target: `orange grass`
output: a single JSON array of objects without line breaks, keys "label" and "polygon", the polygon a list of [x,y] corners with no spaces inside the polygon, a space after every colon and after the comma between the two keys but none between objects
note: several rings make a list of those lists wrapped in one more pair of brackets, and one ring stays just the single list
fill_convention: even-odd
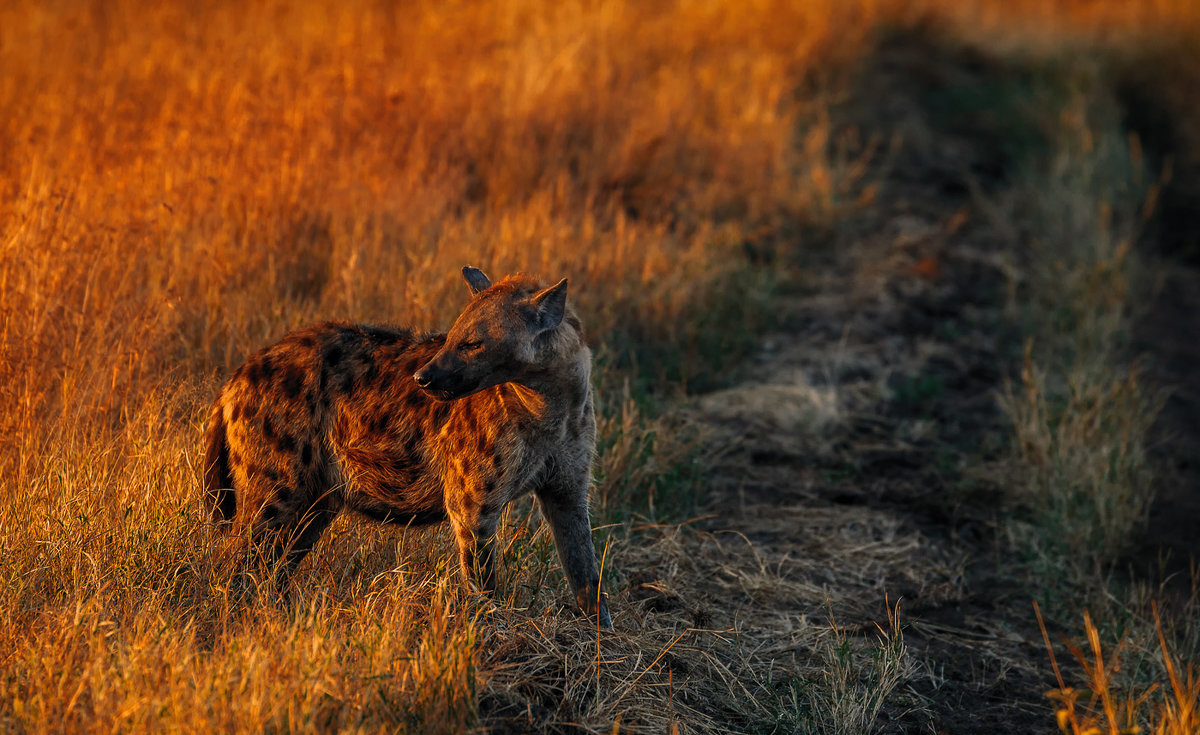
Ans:
[{"label": "orange grass", "polygon": [[1127,735],[1144,732],[1160,735],[1185,735],[1200,731],[1200,679],[1193,663],[1189,662],[1182,673],[1177,667],[1174,656],[1165,636],[1157,604],[1151,605],[1167,687],[1154,683],[1136,694],[1123,691],[1128,688],[1115,681],[1121,669],[1121,655],[1126,641],[1120,642],[1114,651],[1110,651],[1106,662],[1099,631],[1088,613],[1084,612],[1084,628],[1089,648],[1086,652],[1071,640],[1064,638],[1064,643],[1082,670],[1087,687],[1078,689],[1068,686],[1059,667],[1038,603],[1034,601],[1034,609],[1059,687],[1046,695],[1057,703],[1056,717],[1059,730],[1070,735],[1100,734]]},{"label": "orange grass", "polygon": [[[233,576],[238,556],[204,527],[197,500],[198,424],[217,382],[251,350],[304,322],[331,317],[445,326],[465,299],[456,271],[466,261],[498,274],[520,269],[570,279],[604,363],[676,379],[698,371],[696,310],[726,306],[744,241],[796,219],[830,216],[847,177],[827,155],[830,130],[814,113],[821,101],[792,94],[802,79],[817,85],[835,47],[851,50],[870,26],[850,21],[836,37],[829,30],[835,4],[696,4],[687,9],[627,3],[547,5],[509,0],[498,4],[282,4],[5,3],[0,14],[0,183],[0,430],[8,439],[0,449],[0,585],[0,728],[32,731],[396,729],[459,731],[476,720],[476,604],[456,589],[440,534],[398,534],[340,523],[300,579],[296,613],[243,604]],[[513,590],[559,583],[542,540],[515,564]],[[644,363],[640,345],[666,342],[680,366],[672,373]],[[607,460],[610,475],[637,476]],[[735,307],[728,327],[743,329]]]},{"label": "orange grass", "polygon": [[[467,261],[498,274],[523,268],[553,278],[568,275],[612,386],[636,370],[658,379],[686,380],[712,365],[700,315],[718,313],[731,334],[754,325],[738,290],[764,280],[741,260],[745,244],[789,237],[807,225],[832,223],[856,198],[864,167],[822,113],[877,24],[924,12],[873,2],[499,3],[264,3],[18,2],[0,4],[0,356],[0,729],[20,731],[240,731],[333,729],[459,731],[479,722],[478,621],[488,604],[462,595],[447,568],[442,539],[338,524],[302,574],[296,611],[242,604],[232,574],[237,556],[202,524],[197,488],[199,421],[218,381],[249,352],[300,323],[331,317],[445,326],[464,300],[456,269]],[[1103,29],[1197,17],[1190,4],[1158,3],[1152,13],[1109,2],[1060,5],[1043,27]],[[542,541],[510,573],[533,592],[528,619],[560,614],[535,591],[558,580]],[[663,693],[632,680],[629,700],[577,710],[589,727],[612,721],[635,700],[660,713]],[[986,2],[953,10],[931,7],[969,26],[1021,18]],[[601,464],[613,476],[640,477],[609,456]],[[617,442],[612,457],[642,457]]]}]

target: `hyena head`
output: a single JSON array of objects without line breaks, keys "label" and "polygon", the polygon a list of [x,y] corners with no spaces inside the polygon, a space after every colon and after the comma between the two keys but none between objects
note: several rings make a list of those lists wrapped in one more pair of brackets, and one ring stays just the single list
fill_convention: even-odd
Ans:
[{"label": "hyena head", "polygon": [[476,268],[464,266],[463,274],[473,298],[451,327],[441,350],[413,376],[418,386],[432,396],[442,400],[453,400],[505,382],[516,381],[542,367],[545,340],[539,345],[538,337],[559,326],[566,312],[567,278],[546,289],[537,289],[531,280],[519,278],[503,280],[494,287],[486,275]]}]

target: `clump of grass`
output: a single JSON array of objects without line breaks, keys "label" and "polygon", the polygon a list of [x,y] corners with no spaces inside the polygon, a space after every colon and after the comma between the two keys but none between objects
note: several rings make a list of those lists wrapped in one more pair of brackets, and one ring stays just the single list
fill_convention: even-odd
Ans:
[{"label": "clump of grass", "polygon": [[808,733],[815,735],[862,735],[880,731],[879,717],[885,705],[892,702],[897,689],[912,677],[915,668],[904,642],[899,603],[887,606],[887,626],[876,625],[876,646],[865,646],[851,637],[847,629],[838,625],[831,610],[823,641],[816,648],[822,666],[819,673],[808,678],[791,675],[775,680],[770,670],[763,685],[772,695],[776,712],[776,731]]},{"label": "clump of grass", "polygon": [[1067,685],[1057,660],[1040,608],[1034,601],[1034,609],[1059,688],[1048,691],[1046,696],[1056,703],[1056,722],[1060,731],[1069,735],[1130,735],[1146,732],[1162,735],[1184,735],[1200,731],[1200,670],[1189,660],[1181,670],[1167,641],[1157,606],[1153,606],[1154,627],[1166,681],[1131,691],[1122,684],[1120,675],[1124,640],[1106,655],[1101,645],[1101,633],[1086,610],[1083,615],[1084,628],[1087,639],[1087,651],[1065,637],[1064,643],[1082,671],[1086,687],[1076,688]]},{"label": "clump of grass", "polygon": [[599,439],[597,463],[595,469],[595,510],[598,518],[612,522],[630,522],[636,515],[652,521],[680,518],[695,509],[703,464],[700,429],[676,417],[651,417],[631,399],[626,399],[613,409],[600,412],[598,424]]},{"label": "clump of grass", "polygon": [[878,718],[884,706],[897,688],[913,674],[913,665],[904,642],[898,601],[895,606],[887,606],[887,628],[877,625],[877,645],[865,652],[854,652],[845,631],[830,620],[831,638],[826,641],[825,669],[818,686],[806,693],[808,710],[805,731],[825,735],[847,735],[877,732],[879,728]]},{"label": "clump of grass", "polygon": [[1062,72],[1072,78],[1073,95],[1052,111],[1052,152],[1046,159],[1027,161],[1015,185],[996,203],[982,202],[1024,250],[1013,303],[1029,336],[1019,386],[1006,388],[999,402],[1011,420],[1015,435],[1013,469],[1016,499],[1033,509],[1034,527],[1019,535],[1051,569],[1069,565],[1074,580],[1083,582],[1114,560],[1143,529],[1154,493],[1154,469],[1148,453],[1148,432],[1162,402],[1158,395],[1144,387],[1129,347],[1129,333],[1148,270],[1133,246],[1149,214],[1146,202],[1151,181],[1134,139],[1122,133],[1117,107],[1094,64],[1068,59]]},{"label": "clump of grass", "polygon": [[1146,522],[1153,495],[1153,466],[1147,452],[1147,435],[1156,412],[1156,401],[1145,394],[1135,371],[1125,376],[1103,376],[1096,373],[1095,366],[1081,366],[1068,375],[1064,386],[1050,386],[1051,377],[1033,362],[1031,342],[1022,368],[1020,392],[1010,389],[1001,401],[1012,420],[1016,438],[1022,498],[1036,509],[1037,534],[1029,539],[1043,553],[1055,559],[1069,562],[1078,578],[1088,577],[1126,548]]}]

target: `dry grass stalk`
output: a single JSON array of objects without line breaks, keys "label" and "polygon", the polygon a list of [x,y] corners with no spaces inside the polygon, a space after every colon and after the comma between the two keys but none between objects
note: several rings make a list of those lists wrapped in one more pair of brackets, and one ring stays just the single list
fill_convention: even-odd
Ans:
[{"label": "dry grass stalk", "polygon": [[1046,693],[1047,697],[1057,702],[1056,719],[1059,730],[1070,735],[1132,735],[1143,732],[1172,735],[1196,732],[1200,724],[1200,678],[1190,662],[1186,668],[1186,678],[1181,678],[1174,662],[1174,656],[1164,634],[1156,603],[1153,610],[1160,654],[1170,689],[1163,687],[1157,682],[1138,691],[1128,692],[1128,685],[1118,681],[1117,673],[1121,670],[1121,653],[1126,641],[1121,641],[1105,660],[1100,632],[1085,610],[1084,627],[1088,642],[1087,652],[1065,637],[1063,641],[1081,668],[1087,687],[1080,690],[1067,685],[1058,664],[1039,605],[1034,601],[1034,609],[1059,687]]},{"label": "dry grass stalk", "polygon": [[1143,393],[1135,373],[1122,377],[1106,376],[1093,364],[1069,374],[1064,392],[1051,391],[1046,374],[1033,363],[1031,341],[1027,347],[1020,395],[1010,390],[1002,396],[1002,404],[1013,421],[1024,482],[1024,499],[1037,508],[1052,544],[1043,546],[1047,552],[1073,561],[1077,572],[1087,576],[1122,550],[1145,524],[1153,494],[1151,465],[1147,453],[1146,438],[1159,404]]},{"label": "dry grass stalk", "polygon": [[903,637],[898,600],[895,606],[887,605],[887,630],[877,624],[877,647],[861,652],[854,651],[847,635],[830,616],[830,637],[826,642],[824,674],[818,684],[807,691],[808,718],[805,729],[811,732],[832,735],[847,735],[878,732],[880,728],[879,715],[895,689],[914,674],[914,664],[908,657]]}]

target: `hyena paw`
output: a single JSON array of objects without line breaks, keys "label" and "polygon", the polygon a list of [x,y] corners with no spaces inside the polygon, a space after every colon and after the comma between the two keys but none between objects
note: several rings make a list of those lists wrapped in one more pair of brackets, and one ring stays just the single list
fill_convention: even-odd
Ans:
[{"label": "hyena paw", "polygon": [[597,585],[592,584],[582,589],[576,594],[576,601],[580,608],[588,617],[598,621],[600,626],[606,628],[612,628],[607,602],[607,594],[599,591]]}]

